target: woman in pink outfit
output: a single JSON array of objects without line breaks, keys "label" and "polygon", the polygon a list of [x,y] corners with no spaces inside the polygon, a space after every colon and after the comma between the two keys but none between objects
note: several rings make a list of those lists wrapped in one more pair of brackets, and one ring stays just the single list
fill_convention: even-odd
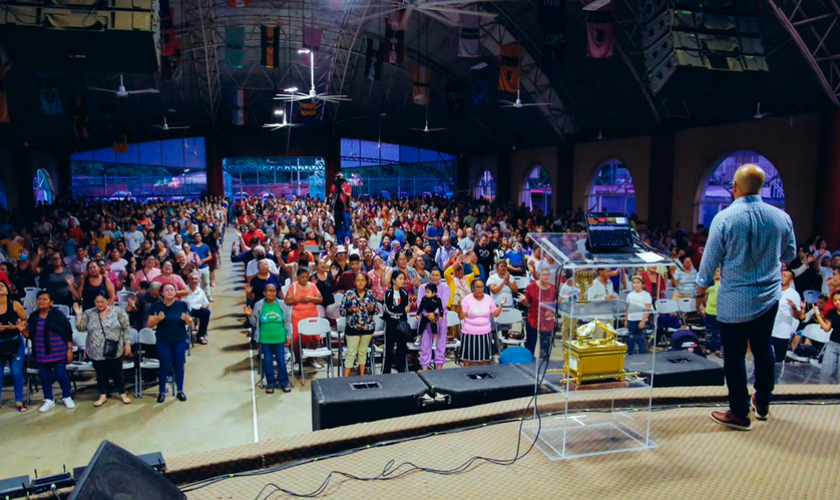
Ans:
[{"label": "woman in pink outfit", "polygon": [[480,278],[475,278],[472,283],[473,293],[465,297],[462,301],[459,316],[462,322],[461,329],[461,339],[462,343],[461,358],[464,362],[464,366],[468,367],[476,364],[481,365],[488,364],[492,359],[492,329],[491,316],[496,319],[501,313],[504,303],[497,306],[491,298],[484,293],[485,282]]}]

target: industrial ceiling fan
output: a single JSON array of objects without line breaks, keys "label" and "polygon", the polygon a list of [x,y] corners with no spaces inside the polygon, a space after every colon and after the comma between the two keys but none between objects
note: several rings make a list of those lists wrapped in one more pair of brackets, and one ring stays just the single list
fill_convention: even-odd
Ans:
[{"label": "industrial ceiling fan", "polygon": [[771,113],[762,113],[761,110],[761,104],[760,100],[757,104],[756,114],[752,117],[757,120],[758,120],[762,119],[771,115]]},{"label": "industrial ceiling fan", "polygon": [[547,102],[523,103],[521,100],[520,95],[520,91],[521,90],[517,89],[517,93],[515,101],[502,100],[498,102],[503,104],[500,108],[518,108],[540,106],[549,106],[552,104]]},{"label": "industrial ceiling fan", "polygon": [[191,127],[187,126],[169,126],[167,121],[166,116],[164,116],[162,125],[152,125],[153,127],[158,128],[164,131],[177,130],[188,129]]},{"label": "industrial ceiling fan", "polygon": [[91,86],[87,87],[91,90],[102,92],[112,93],[121,98],[127,97],[131,95],[150,94],[160,94],[159,90],[152,88],[127,91],[124,85],[124,79],[123,75],[120,75],[120,84],[117,90]]},{"label": "industrial ceiling fan", "polygon": [[[282,116],[282,121],[274,123],[267,123],[263,125],[263,128],[268,128],[272,131],[278,130],[283,128],[296,127],[300,126],[302,124],[288,122],[287,119],[288,114],[285,111],[285,109],[277,109],[273,112],[275,116]],[[293,92],[297,90],[296,88],[292,89],[287,89],[285,90]],[[293,103],[290,105],[293,106]]]},{"label": "industrial ceiling fan", "polygon": [[332,95],[325,93],[318,93],[315,86],[314,71],[315,66],[314,59],[314,52],[309,49],[299,49],[298,54],[309,54],[310,58],[310,76],[311,86],[308,93],[299,92],[296,88],[292,91],[278,94],[274,97],[275,100],[290,101],[299,101],[307,99],[317,100],[334,103],[339,102],[349,101],[353,100],[346,95]]}]

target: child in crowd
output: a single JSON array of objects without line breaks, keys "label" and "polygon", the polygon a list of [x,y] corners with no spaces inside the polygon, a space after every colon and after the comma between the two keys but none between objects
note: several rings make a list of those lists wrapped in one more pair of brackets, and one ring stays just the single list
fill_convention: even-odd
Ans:
[{"label": "child in crowd", "polygon": [[437,295],[437,286],[433,283],[427,283],[425,290],[425,295],[421,300],[417,312],[420,317],[417,332],[418,336],[422,334],[428,324],[431,328],[432,333],[436,336],[438,332],[438,318],[443,315],[443,303]]}]

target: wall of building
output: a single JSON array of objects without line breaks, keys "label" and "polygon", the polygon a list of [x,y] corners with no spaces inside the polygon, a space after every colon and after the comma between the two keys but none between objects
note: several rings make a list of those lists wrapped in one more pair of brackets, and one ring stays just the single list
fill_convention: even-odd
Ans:
[{"label": "wall of building", "polygon": [[[556,146],[512,151],[510,155],[510,195],[513,202],[519,205],[522,188],[527,178],[535,166],[541,166],[548,174],[551,179],[552,193],[559,193],[562,180],[559,171],[558,151]],[[556,212],[558,205],[558,196],[552,196],[553,208]]]}]

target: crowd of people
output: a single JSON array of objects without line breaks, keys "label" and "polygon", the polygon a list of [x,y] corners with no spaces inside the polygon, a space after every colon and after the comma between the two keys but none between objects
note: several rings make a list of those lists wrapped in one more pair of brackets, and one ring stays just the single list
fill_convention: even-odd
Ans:
[{"label": "crowd of people", "polygon": [[[382,372],[443,369],[451,352],[465,366],[490,363],[498,352],[495,334],[497,320],[506,308],[524,311],[523,332],[511,331],[531,353],[548,353],[556,322],[552,312],[539,304],[578,294],[570,275],[561,275],[561,265],[536,245],[530,235],[543,232],[584,233],[583,211],[570,211],[558,217],[525,207],[458,198],[357,199],[345,194],[339,205],[314,199],[241,198],[230,205],[223,199],[152,203],[63,201],[36,211],[34,223],[0,218],[0,364],[10,366],[18,410],[27,411],[23,399],[23,361],[28,351],[40,370],[44,396],[41,412],[53,408],[52,382],[59,381],[65,406],[74,407],[66,368],[81,356],[93,363],[100,396],[95,405],[104,405],[113,389],[125,405],[131,403],[123,377],[122,362],[133,355],[129,329],[156,329],[156,355],[161,361],[158,402],[165,401],[167,379],[173,377],[178,399],[185,402],[184,379],[188,328],[194,328],[197,344],[207,344],[212,299],[225,226],[236,227],[228,236],[231,262],[244,264],[246,317],[253,331],[252,341],[260,347],[267,392],[291,390],[286,364],[287,348],[301,362],[300,349],[318,348],[323,339],[299,332],[300,321],[324,316],[343,331],[339,341],[345,375],[367,373],[373,343],[382,351]],[[631,223],[646,246],[672,256],[681,266],[600,271],[588,293],[590,299],[623,299],[649,310],[659,298],[695,299],[697,274],[707,235],[705,228],[651,228],[633,215]],[[796,291],[781,305],[779,324],[793,326],[793,319],[830,326],[840,321],[836,312],[840,282],[840,251],[830,253],[827,242],[817,239],[807,242],[782,275],[784,287]],[[654,326],[651,313],[634,313],[626,317],[629,352],[645,352]],[[715,323],[716,291],[712,285],[697,306],[707,331],[705,353],[721,353],[720,335]],[[837,370],[838,334],[834,334],[826,355],[828,369]],[[795,348],[798,340],[781,326],[779,336],[789,338],[776,352]],[[87,333],[86,346],[74,346],[74,330]],[[62,322],[56,314],[72,314],[74,319]],[[805,296],[805,291],[817,291],[818,301]]]}]

